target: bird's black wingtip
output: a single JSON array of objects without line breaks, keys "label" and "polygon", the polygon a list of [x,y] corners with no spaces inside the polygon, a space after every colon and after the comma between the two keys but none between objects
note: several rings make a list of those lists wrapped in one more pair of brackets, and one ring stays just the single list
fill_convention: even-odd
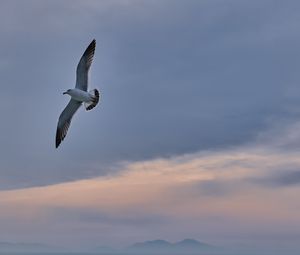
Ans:
[{"label": "bird's black wingtip", "polygon": [[58,129],[57,128],[56,137],[55,144],[56,150],[58,148],[61,142],[60,135],[60,133]]},{"label": "bird's black wingtip", "polygon": [[83,56],[87,55],[91,55],[92,58],[96,47],[96,41],[94,38],[90,44],[89,44],[84,53]]},{"label": "bird's black wingtip", "polygon": [[96,45],[96,39],[93,39],[90,44],[91,45]]}]

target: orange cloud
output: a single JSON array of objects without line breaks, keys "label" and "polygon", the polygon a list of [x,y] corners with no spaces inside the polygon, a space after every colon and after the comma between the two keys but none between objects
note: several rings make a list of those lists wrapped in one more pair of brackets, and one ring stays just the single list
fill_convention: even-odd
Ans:
[{"label": "orange cloud", "polygon": [[[242,152],[238,150],[231,150],[216,152],[187,155],[168,159],[161,159],[124,164],[124,169],[119,174],[115,175],[47,186],[0,192],[0,208],[5,208],[1,213],[0,217],[35,217],[46,214],[52,208],[61,208],[93,210],[110,214],[117,214],[122,211],[135,211],[160,214],[172,217],[200,217],[201,215],[218,214],[228,215],[234,217],[259,220],[261,215],[269,215],[267,219],[299,219],[296,211],[290,210],[292,206],[299,205],[298,201],[294,194],[295,190],[299,191],[298,187],[294,187],[283,190],[276,190],[267,188],[244,181],[249,178],[263,176],[281,165],[300,164],[298,155],[290,155],[272,151],[262,147],[253,148],[245,148]],[[208,195],[208,192],[215,193],[214,189],[218,189],[218,195]],[[285,198],[289,198],[289,204]]]}]

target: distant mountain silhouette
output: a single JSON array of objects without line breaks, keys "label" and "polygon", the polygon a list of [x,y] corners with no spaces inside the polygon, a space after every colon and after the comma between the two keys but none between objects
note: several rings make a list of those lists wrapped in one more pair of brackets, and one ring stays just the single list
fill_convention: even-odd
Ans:
[{"label": "distant mountain silhouette", "polygon": [[198,253],[202,251],[211,251],[215,249],[215,247],[211,245],[192,239],[185,239],[183,240],[175,243],[171,243],[164,240],[158,240],[148,241],[137,243],[129,247],[129,251],[137,253],[147,253],[145,254],[152,253],[173,253],[171,254],[178,253],[182,253],[186,254],[193,253]]},{"label": "distant mountain silhouette", "polygon": [[191,248],[200,249],[207,248],[211,248],[214,246],[204,243],[205,242],[200,242],[196,240],[192,239],[185,239],[181,241],[174,244],[177,248]]},{"label": "distant mountain silhouette", "polygon": [[148,241],[137,243],[128,248],[131,250],[136,251],[148,251],[148,250],[152,252],[159,251],[166,251],[173,247],[173,244],[170,243],[164,240],[151,240],[153,241]]},{"label": "distant mountain silhouette", "polygon": [[[167,241],[163,240],[155,240],[136,243],[129,247],[124,249],[116,249],[104,246],[99,246],[91,249],[85,251],[89,253],[108,255],[132,254],[139,255],[153,255],[157,254],[172,255],[183,255],[195,254],[202,255],[200,254],[207,255],[206,251],[212,254],[216,251],[216,247],[193,239],[185,239],[175,243],[171,243]],[[24,254],[59,253],[70,252],[67,249],[43,244],[37,243],[18,243],[0,242],[0,254],[9,254],[7,253]]]}]

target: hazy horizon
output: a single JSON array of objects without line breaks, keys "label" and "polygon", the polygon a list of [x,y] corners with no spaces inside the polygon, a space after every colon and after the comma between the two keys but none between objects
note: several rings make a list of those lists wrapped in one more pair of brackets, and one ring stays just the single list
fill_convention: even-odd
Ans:
[{"label": "hazy horizon", "polygon": [[218,255],[267,255],[272,254],[279,255],[281,254],[294,255],[298,254],[296,250],[292,248],[288,249],[278,249],[278,247],[267,248],[265,247],[257,247],[249,245],[239,246],[240,245],[224,246],[213,245],[193,239],[186,239],[175,242],[167,242],[169,241],[158,239],[160,240],[147,240],[149,241],[135,243],[125,247],[117,247],[103,246],[89,247],[85,249],[80,249],[72,247],[65,247],[49,246],[44,244],[32,243],[0,243],[0,254],[45,254],[90,254],[109,255],[107,254],[115,255],[132,254],[143,255],[149,254],[166,255],[170,254],[185,255],[189,254]]},{"label": "hazy horizon", "polygon": [[[101,0],[28,1],[2,0],[0,4],[0,75],[1,79],[0,108],[1,119],[0,134],[0,242],[27,243],[39,243],[81,249],[98,246],[124,247],[133,243],[147,240],[162,239],[172,242],[188,238],[222,246],[257,247],[257,249],[300,250],[300,74],[299,2],[294,0],[281,1],[271,0],[186,0]],[[102,92],[102,102],[90,112],[80,109],[74,118],[67,136],[59,148],[55,150],[55,134],[58,117],[70,98],[61,93],[75,85],[75,70],[80,57],[93,38],[98,41],[90,74],[90,89],[97,88]]]}]

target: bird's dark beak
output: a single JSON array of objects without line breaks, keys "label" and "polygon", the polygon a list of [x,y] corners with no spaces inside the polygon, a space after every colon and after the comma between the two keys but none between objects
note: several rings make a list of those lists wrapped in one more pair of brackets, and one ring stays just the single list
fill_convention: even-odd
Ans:
[{"label": "bird's dark beak", "polygon": [[67,94],[67,92],[63,92],[63,95]]}]

